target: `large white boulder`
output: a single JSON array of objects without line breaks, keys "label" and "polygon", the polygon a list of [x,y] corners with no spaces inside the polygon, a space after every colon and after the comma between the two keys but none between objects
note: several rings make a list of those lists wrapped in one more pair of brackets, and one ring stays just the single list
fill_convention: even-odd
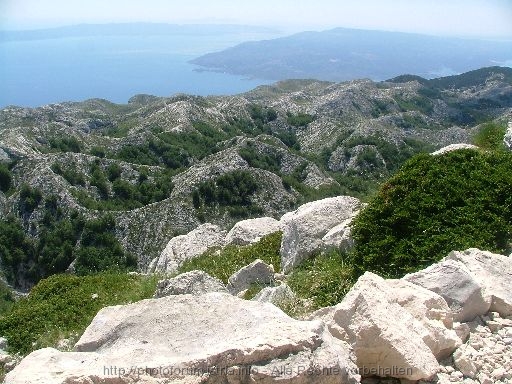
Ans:
[{"label": "large white boulder", "polygon": [[439,361],[447,357],[457,348],[462,344],[462,341],[453,328],[454,323],[452,313],[446,301],[439,295],[429,290],[404,280],[386,280],[386,282],[393,290],[393,296],[389,299],[396,302],[414,316],[424,327],[427,332],[422,339]]},{"label": "large white boulder", "polygon": [[412,380],[428,379],[438,371],[439,365],[434,355],[424,339],[429,332],[410,312],[397,303],[396,292],[384,279],[367,271],[357,282],[345,297],[342,302],[333,307],[323,308],[313,314],[310,319],[321,319],[327,324],[332,335],[349,343],[354,350],[360,372],[364,375],[388,376]]},{"label": "large white boulder", "polygon": [[227,292],[225,285],[218,279],[211,276],[203,271],[196,270],[181,274],[173,278],[161,280],[158,283],[154,297],[158,298],[171,295],[190,294],[198,295],[210,292]]},{"label": "large white boulder", "polygon": [[347,196],[339,196],[324,199],[308,203],[301,206],[296,210],[283,215],[281,219],[281,223],[283,227],[283,237],[280,250],[281,258],[281,264],[283,272],[288,273],[310,255],[315,251],[321,249],[323,246],[322,238],[332,229],[336,226],[352,218],[358,213],[361,208],[361,203],[358,199]]},{"label": "large white boulder", "polygon": [[287,302],[291,302],[297,299],[297,297],[295,294],[287,284],[281,283],[280,285],[273,287],[266,287],[261,290],[252,300],[263,302],[268,302],[277,305]]},{"label": "large white boulder", "polygon": [[403,279],[428,289],[438,294],[444,298],[450,307],[454,315],[454,320],[460,322],[472,321],[477,316],[485,314],[489,310],[491,302],[489,298],[484,296],[481,286],[468,269],[460,261],[444,259],[439,262],[430,266],[425,269],[418,272],[406,275]]},{"label": "large white boulder", "polygon": [[245,245],[257,242],[264,236],[281,230],[281,226],[279,221],[270,217],[262,217],[258,218],[245,220],[236,223],[228,233],[225,240],[226,245],[232,244],[237,245]]},{"label": "large white boulder", "polygon": [[460,143],[456,144],[451,144],[431,153],[433,155],[441,155],[450,152],[462,149],[478,149],[478,147],[474,145],[470,144],[463,143]]},{"label": "large white boulder", "polygon": [[167,245],[158,258],[155,258],[150,265],[149,272],[160,273],[175,273],[184,261],[198,256],[213,247],[220,247],[224,245],[224,240],[226,233],[219,226],[209,223],[205,223],[185,235],[176,236],[169,241]]},{"label": "large white boulder", "polygon": [[490,310],[499,313],[503,316],[508,316],[512,315],[512,261],[510,257],[472,248],[462,252],[454,251],[449,254],[446,259],[457,261],[463,264],[482,288],[482,293],[486,300],[491,302]]},{"label": "large white boulder", "polygon": [[507,149],[512,150],[512,121],[509,122],[508,123],[508,127],[504,137],[504,139],[503,141]]},{"label": "large white boulder", "polygon": [[101,309],[75,346],[76,352],[60,352],[53,349],[45,349],[30,353],[6,378],[6,383],[116,383],[238,383],[253,382],[270,383],[274,382],[299,383],[355,383],[360,380],[349,349],[346,344],[332,337],[321,322],[293,320],[272,304],[253,301],[246,301],[224,293],[209,293],[201,296],[181,295],[145,300],[129,305],[109,307]]},{"label": "large white boulder", "polygon": [[347,252],[351,250],[354,245],[354,241],[351,235],[351,230],[350,225],[352,221],[352,218],[350,218],[332,228],[327,233],[322,239],[324,249],[338,249],[343,252]]},{"label": "large white boulder", "polygon": [[258,258],[257,260],[237,271],[228,278],[227,288],[229,292],[235,295],[251,287],[251,285],[256,284],[263,286],[271,284],[274,280],[274,270],[273,266],[267,264]]}]

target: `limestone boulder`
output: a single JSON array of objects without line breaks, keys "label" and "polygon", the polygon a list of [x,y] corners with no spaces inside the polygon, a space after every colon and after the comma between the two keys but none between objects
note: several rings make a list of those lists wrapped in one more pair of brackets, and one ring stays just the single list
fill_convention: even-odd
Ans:
[{"label": "limestone boulder", "polygon": [[366,376],[374,375],[381,376],[387,376],[411,380],[429,379],[438,371],[439,366],[435,356],[424,340],[429,331],[407,310],[398,304],[395,294],[395,290],[380,277],[367,271],[351,289],[342,302],[335,306],[321,309],[312,315],[310,319],[319,319],[325,322],[333,336],[349,343],[352,347],[356,356],[358,366],[361,373]]},{"label": "limestone boulder", "polygon": [[219,226],[209,223],[205,223],[185,235],[176,236],[169,241],[167,245],[158,258],[154,259],[150,265],[149,272],[154,273],[175,273],[185,260],[199,256],[210,248],[223,246],[226,233]]},{"label": "limestone boulder", "polygon": [[505,146],[510,150],[512,150],[512,121],[508,123],[508,127],[503,140]]},{"label": "limestone boulder", "polygon": [[281,226],[279,221],[270,217],[262,217],[258,218],[245,220],[236,223],[228,233],[225,240],[226,245],[232,244],[237,245],[246,245],[257,242],[264,236],[281,230]]},{"label": "limestone boulder", "polygon": [[336,226],[355,216],[361,208],[361,203],[358,199],[347,196],[340,196],[324,199],[308,203],[301,206],[296,210],[283,215],[280,221],[283,228],[283,237],[280,250],[281,258],[281,263],[283,272],[288,273],[296,266],[313,253],[313,252],[322,248],[323,244],[322,238],[332,229]]},{"label": "limestone boulder", "polygon": [[242,268],[229,277],[227,287],[228,291],[232,294],[237,294],[251,287],[251,285],[256,284],[264,286],[269,285],[274,281],[274,270],[273,266],[267,264],[258,258],[257,260]]},{"label": "limestone boulder", "polygon": [[354,241],[351,235],[350,222],[351,224],[352,219],[348,219],[329,230],[326,235],[322,238],[323,248],[326,249],[338,249],[343,252],[347,252],[351,250],[354,245]]},{"label": "limestone boulder", "polygon": [[297,298],[295,294],[287,284],[283,283],[275,287],[266,287],[261,290],[252,300],[263,302],[268,302],[277,305],[284,302],[290,302],[296,300]]},{"label": "limestone boulder", "polygon": [[491,302],[489,298],[484,296],[482,287],[467,268],[459,261],[448,259],[444,259],[438,263],[432,265],[421,271],[404,276],[403,279],[412,283],[419,285],[438,294],[444,298],[450,307],[454,315],[454,320],[460,322],[465,322],[473,320],[476,316],[483,315],[489,310]]},{"label": "limestone boulder", "polygon": [[129,305],[109,307],[100,310],[75,346],[76,352],[62,352],[49,348],[36,351],[27,356],[6,378],[7,383],[153,383],[240,383],[252,382],[271,383],[275,382],[298,383],[355,383],[360,380],[349,349],[346,344],[332,337],[321,322],[294,320],[269,303],[242,300],[225,293],[209,293],[201,296],[189,295],[179,295],[145,300]]},{"label": "limestone boulder", "polygon": [[393,297],[389,298],[396,302],[414,316],[424,327],[427,332],[423,335],[423,340],[438,360],[446,358],[458,348],[462,343],[461,339],[453,328],[454,325],[452,312],[444,299],[436,293],[419,286],[403,280],[386,280],[386,282],[393,290]]},{"label": "limestone boulder", "polygon": [[508,316],[512,315],[512,259],[509,257],[473,248],[462,252],[454,251],[447,256],[447,260],[453,260],[462,263],[469,271],[473,277],[482,288],[482,293],[486,300],[491,302],[490,307],[490,311],[497,312],[502,316]]},{"label": "limestone boulder", "polygon": [[154,297],[157,298],[173,295],[192,294],[197,295],[212,292],[227,292],[225,285],[218,279],[211,276],[203,271],[196,270],[190,272],[184,273],[170,279],[165,279],[158,282],[156,291]]},{"label": "limestone boulder", "polygon": [[440,149],[432,153],[432,155],[440,155],[457,150],[464,149],[478,149],[478,147],[474,145],[465,143],[460,143],[456,144],[451,144]]}]

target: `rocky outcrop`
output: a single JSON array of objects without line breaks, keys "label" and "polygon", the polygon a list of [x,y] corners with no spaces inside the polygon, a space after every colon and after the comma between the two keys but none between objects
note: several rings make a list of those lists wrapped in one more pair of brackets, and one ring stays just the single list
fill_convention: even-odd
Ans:
[{"label": "rocky outcrop", "polygon": [[510,289],[512,282],[512,259],[509,257],[475,249],[469,249],[463,252],[454,251],[449,254],[446,259],[462,263],[481,287],[486,302],[490,302],[490,311],[497,312],[503,316],[508,316],[512,315],[512,290]]},{"label": "rocky outcrop", "polygon": [[287,302],[291,302],[297,298],[295,294],[287,284],[283,283],[275,287],[266,287],[261,290],[252,300],[263,302],[268,302],[277,305]]},{"label": "rocky outcrop", "polygon": [[470,333],[469,340],[455,351],[452,357],[443,361],[440,370],[432,380],[418,382],[421,384],[508,384],[512,378],[512,318],[501,318],[497,312],[492,312],[487,315],[481,316],[469,323]]},{"label": "rocky outcrop", "polygon": [[157,285],[156,291],[154,297],[157,298],[173,295],[192,294],[197,295],[212,292],[227,292],[225,285],[219,280],[202,271],[197,270],[185,273],[184,273],[170,279],[160,280]]},{"label": "rocky outcrop", "polygon": [[337,197],[329,198],[316,201],[302,205],[296,210],[283,215],[281,222],[283,229],[283,236],[280,250],[281,258],[281,264],[283,272],[288,273],[296,266],[315,251],[321,249],[323,245],[322,238],[332,229],[336,226],[355,216],[359,211],[361,207],[361,203],[358,199],[347,196],[339,196]]},{"label": "rocky outcrop", "polygon": [[392,293],[391,300],[397,303],[411,314],[414,318],[420,322],[427,331],[423,336],[423,340],[438,360],[445,358],[453,352],[457,347],[461,345],[462,341],[454,329],[453,315],[447,303],[442,297],[435,293],[424,288],[408,282],[404,280],[386,280],[386,282],[392,289]]},{"label": "rocky outcrop", "polygon": [[321,322],[293,320],[271,304],[243,300],[224,293],[210,293],[201,296],[183,295],[145,300],[134,304],[104,308],[98,313],[75,346],[76,352],[62,352],[49,348],[36,351],[27,356],[6,378],[6,383],[84,383],[88,382],[117,383],[219,383],[270,382],[303,383],[356,383],[359,379],[349,348],[345,343],[332,337]]},{"label": "rocky outcrop", "polygon": [[477,316],[484,314],[489,310],[491,303],[490,297],[485,297],[482,287],[468,269],[461,263],[455,260],[447,259],[442,260],[442,261],[416,273],[406,275],[403,279],[418,285],[437,293],[445,299],[453,312],[455,321],[471,321]]},{"label": "rocky outcrop", "polygon": [[[327,324],[331,333],[336,337],[349,343],[354,350],[360,372],[365,375],[389,376],[412,380],[429,379],[438,371],[439,365],[431,349],[423,339],[429,335],[429,331],[407,310],[399,304],[394,289],[386,283],[384,279],[367,271],[357,282],[341,303],[333,307],[321,309],[312,315],[310,319],[321,319]],[[426,304],[430,302],[422,300]]]},{"label": "rocky outcrop", "polygon": [[478,149],[478,147],[474,145],[470,144],[463,143],[460,143],[456,144],[451,144],[431,153],[433,155],[440,155],[453,151],[463,149]]},{"label": "rocky outcrop", "polygon": [[509,121],[508,124],[507,130],[504,137],[503,142],[507,149],[512,150],[512,121]]},{"label": "rocky outcrop", "polygon": [[242,268],[229,277],[227,287],[229,292],[235,295],[251,287],[251,285],[256,284],[264,286],[272,283],[274,279],[274,270],[273,266],[267,264],[258,258],[257,260]]},{"label": "rocky outcrop", "polygon": [[259,241],[264,236],[281,230],[280,222],[270,217],[262,217],[260,218],[250,219],[237,222],[228,233],[225,240],[225,245],[247,245]]},{"label": "rocky outcrop", "polygon": [[343,252],[347,252],[354,247],[354,241],[351,235],[351,230],[350,226],[352,219],[348,219],[343,222],[337,225],[327,232],[327,234],[322,238],[323,248],[328,249],[336,248]]},{"label": "rocky outcrop", "polygon": [[224,242],[225,232],[219,227],[210,223],[206,223],[198,227],[187,234],[174,237],[169,242],[158,258],[154,259],[148,268],[149,272],[162,273],[171,273],[176,272],[179,267],[184,261],[200,255],[210,248],[223,246]]}]

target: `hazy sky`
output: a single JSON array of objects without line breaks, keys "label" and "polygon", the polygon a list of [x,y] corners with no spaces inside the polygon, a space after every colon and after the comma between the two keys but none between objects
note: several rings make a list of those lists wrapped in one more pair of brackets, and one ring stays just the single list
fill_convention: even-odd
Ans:
[{"label": "hazy sky", "polygon": [[230,23],[277,26],[291,31],[306,30],[321,30],[336,27],[350,27],[401,31],[445,35],[466,35],[488,37],[505,37],[512,38],[512,0],[331,0],[193,0],[0,0],[0,29],[27,29],[85,23],[132,22],[205,23]]}]

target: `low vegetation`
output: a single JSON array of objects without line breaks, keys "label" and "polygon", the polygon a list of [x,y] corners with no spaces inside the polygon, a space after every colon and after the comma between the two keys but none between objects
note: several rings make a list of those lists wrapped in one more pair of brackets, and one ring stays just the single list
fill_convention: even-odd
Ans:
[{"label": "low vegetation", "polygon": [[196,258],[188,260],[180,267],[178,273],[188,272],[194,270],[202,270],[226,283],[230,275],[259,258],[268,264],[272,264],[277,273],[280,269],[280,255],[279,251],[281,242],[282,232],[277,232],[264,237],[258,242],[254,244],[246,246],[228,246],[220,250],[211,250]]},{"label": "low vegetation", "polygon": [[14,305],[10,313],[0,318],[0,334],[8,339],[9,353],[27,354],[33,350],[50,346],[56,347],[60,340],[70,339],[70,347],[78,339],[100,309],[107,306],[135,302],[152,296],[156,288],[157,277],[133,276],[125,274],[102,273],[93,276],[55,275],[41,281],[33,288],[27,298],[21,299]]}]

